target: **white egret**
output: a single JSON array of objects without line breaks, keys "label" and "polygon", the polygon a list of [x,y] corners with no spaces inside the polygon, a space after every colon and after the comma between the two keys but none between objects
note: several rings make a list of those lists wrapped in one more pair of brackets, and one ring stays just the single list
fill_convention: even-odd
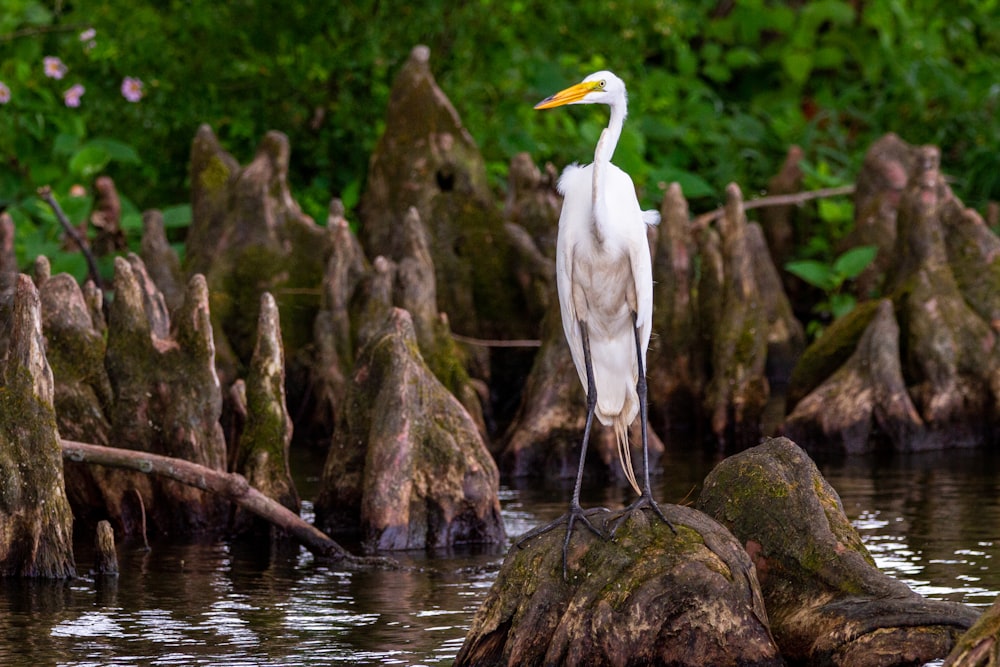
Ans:
[{"label": "white egret", "polygon": [[[563,546],[563,572],[565,578],[567,551],[574,523],[580,521],[599,536],[603,536],[586,517],[602,509],[583,511],[579,498],[589,437],[594,415],[604,424],[614,428],[623,473],[640,498],[627,509],[649,507],[673,528],[653,499],[649,481],[645,359],[651,331],[652,305],[652,268],[645,226],[659,223],[658,212],[641,210],[630,176],[611,162],[628,111],[625,83],[610,71],[601,71],[535,105],[535,109],[546,109],[569,104],[607,104],[610,108],[610,122],[598,141],[593,164],[582,167],[574,163],[565,169],[557,185],[564,198],[558,229],[556,272],[563,327],[579,377],[587,393],[587,413],[576,483],[567,515],[524,536],[522,542],[566,522],[567,531]],[[627,430],[638,415],[641,421],[643,467],[641,485],[633,469]]]}]

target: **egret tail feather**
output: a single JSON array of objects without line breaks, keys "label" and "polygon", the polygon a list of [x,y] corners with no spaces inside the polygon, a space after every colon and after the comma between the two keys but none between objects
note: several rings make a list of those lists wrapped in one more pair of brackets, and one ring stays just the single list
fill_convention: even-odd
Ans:
[{"label": "egret tail feather", "polygon": [[637,494],[642,495],[642,491],[639,485],[634,471],[629,444],[628,431],[629,425],[622,414],[615,417],[614,422],[614,427],[617,443],[620,462],[625,475],[630,484]]}]

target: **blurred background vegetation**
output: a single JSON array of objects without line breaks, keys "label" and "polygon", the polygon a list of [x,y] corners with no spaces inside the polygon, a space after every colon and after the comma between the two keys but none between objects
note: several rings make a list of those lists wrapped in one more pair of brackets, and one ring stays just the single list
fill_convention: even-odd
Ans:
[{"label": "blurred background vegetation", "polygon": [[[762,191],[792,143],[804,147],[810,187],[851,182],[869,142],[891,130],[910,143],[937,143],[957,193],[973,208],[1000,198],[1000,11],[997,0],[820,0],[805,2],[702,0],[607,0],[596,4],[539,0],[471,0],[467,2],[376,0],[337,3],[192,0],[4,1],[0,20],[0,81],[10,92],[0,110],[0,206],[16,217],[19,257],[28,263],[38,254],[58,255],[60,239],[50,211],[36,198],[36,187],[49,184],[74,222],[89,214],[92,178],[101,173],[112,175],[124,200],[125,224],[131,243],[138,243],[141,208],[165,208],[173,239],[180,241],[189,218],[187,172],[190,143],[200,122],[210,124],[229,151],[245,164],[267,129],[283,130],[292,140],[292,191],[309,214],[322,223],[330,196],[340,196],[351,210],[363,188],[368,158],[380,133],[392,79],[416,43],[430,45],[432,70],[480,146],[497,191],[504,189],[508,162],[519,151],[529,151],[537,162],[588,161],[607,111],[584,106],[573,113],[538,113],[532,104],[597,69],[612,69],[628,82],[631,115],[615,161],[632,174],[647,206],[655,205],[667,183],[679,180],[695,211],[715,207],[727,182],[736,181],[749,196]],[[850,204],[826,207],[827,241],[803,249],[802,256],[823,254],[850,219]],[[143,81],[142,99],[130,103],[120,88],[125,76]],[[67,71],[59,80],[44,75],[45,56],[60,57]],[[53,269],[84,273],[79,257],[55,258]],[[67,107],[64,93],[77,82],[86,88],[78,107]]]}]

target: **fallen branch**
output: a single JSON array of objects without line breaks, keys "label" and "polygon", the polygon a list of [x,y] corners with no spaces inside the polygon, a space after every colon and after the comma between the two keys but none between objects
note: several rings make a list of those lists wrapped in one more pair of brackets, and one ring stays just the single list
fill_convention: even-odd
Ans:
[{"label": "fallen branch", "polygon": [[51,207],[56,218],[66,233],[78,247],[86,260],[90,276],[97,288],[104,288],[96,261],[85,239],[80,235],[78,231],[70,222],[54,197],[49,186],[41,186],[37,191],[39,196]]},{"label": "fallen branch", "polygon": [[[812,200],[852,194],[855,189],[855,185],[848,185],[795,193],[767,196],[745,201],[743,205],[744,210],[749,210],[774,206],[795,205],[804,203]],[[698,230],[704,228],[715,220],[721,218],[725,211],[725,207],[720,207],[714,210],[696,216],[691,223],[693,229]]]},{"label": "fallen branch", "polygon": [[452,333],[452,338],[458,342],[473,345],[485,347],[506,348],[533,348],[541,346],[541,341],[537,339],[509,339],[505,340],[489,339],[482,339],[461,335],[456,333]]},{"label": "fallen branch", "polygon": [[318,529],[301,519],[298,515],[250,485],[242,475],[214,470],[189,461],[143,452],[95,445],[62,439],[61,443],[64,459],[76,462],[135,470],[148,474],[160,475],[181,483],[223,496],[247,510],[284,530],[317,557],[356,567],[398,567],[398,563],[391,558],[354,556]]}]

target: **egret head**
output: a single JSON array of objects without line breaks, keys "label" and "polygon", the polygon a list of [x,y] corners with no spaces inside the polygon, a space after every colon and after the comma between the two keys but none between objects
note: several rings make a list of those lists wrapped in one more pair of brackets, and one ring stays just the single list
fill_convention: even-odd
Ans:
[{"label": "egret head", "polygon": [[614,105],[624,103],[626,98],[626,91],[624,82],[610,71],[599,71],[588,76],[581,82],[563,90],[539,102],[534,109],[546,109],[569,104],[601,104]]}]

